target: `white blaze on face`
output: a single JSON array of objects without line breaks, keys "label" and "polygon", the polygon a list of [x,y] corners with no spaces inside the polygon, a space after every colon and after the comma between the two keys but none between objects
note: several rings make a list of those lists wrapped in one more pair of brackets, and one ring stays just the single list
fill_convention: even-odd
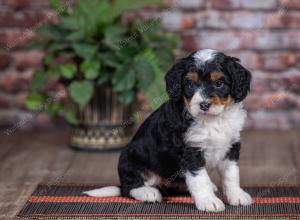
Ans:
[{"label": "white blaze on face", "polygon": [[218,51],[210,49],[206,49],[202,50],[199,50],[199,51],[195,53],[193,57],[194,57],[197,65],[199,66],[210,60],[214,58],[215,54],[219,52]]},{"label": "white blaze on face", "polygon": [[206,100],[205,98],[202,94],[200,90],[196,92],[195,93],[190,102],[190,108],[189,106],[190,110],[189,108],[190,113],[193,117],[197,117],[201,112],[203,112],[200,108],[200,103]]}]

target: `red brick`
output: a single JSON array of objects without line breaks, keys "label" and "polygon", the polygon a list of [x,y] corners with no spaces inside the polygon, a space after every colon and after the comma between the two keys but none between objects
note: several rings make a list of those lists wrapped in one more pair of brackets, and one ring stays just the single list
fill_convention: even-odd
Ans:
[{"label": "red brick", "polygon": [[2,9],[0,12],[0,27],[23,27],[24,25],[24,17],[23,13],[19,12],[15,12],[14,10],[10,9]]},{"label": "red brick", "polygon": [[251,29],[263,28],[265,25],[266,15],[267,17],[266,13],[254,12],[234,12],[236,13],[231,13],[231,18],[229,22],[231,28]]},{"label": "red brick", "polygon": [[236,9],[240,8],[241,4],[240,6],[240,1],[238,0],[212,0],[210,1],[209,1],[211,5],[211,7],[218,9],[226,9],[224,10]]},{"label": "red brick", "polygon": [[181,47],[183,50],[192,51],[196,50],[198,49],[198,45],[195,39],[196,39],[195,34],[196,33],[190,32],[185,32],[181,34]]},{"label": "red brick", "polygon": [[26,7],[33,7],[37,8],[46,7],[49,5],[48,2],[48,0],[0,0],[0,5],[3,5],[10,6],[16,9],[22,9]]},{"label": "red brick", "polygon": [[21,92],[23,93],[13,95],[9,94],[0,93],[0,108],[15,109],[25,109],[25,100],[28,95],[28,93],[26,92]]},{"label": "red brick", "polygon": [[300,9],[300,1],[298,0],[280,0],[280,3],[282,7],[287,7],[289,9]]},{"label": "red brick", "polygon": [[213,8],[225,10],[236,9],[247,9],[251,10],[258,9],[269,10],[273,10],[277,8],[278,7],[277,2],[276,0],[212,0],[211,3],[211,5]]},{"label": "red brick", "polygon": [[292,30],[288,31],[276,31],[270,32],[266,31],[256,32],[249,32],[250,35],[252,40],[246,44],[242,45],[246,48],[249,48],[261,50],[289,49],[293,50],[296,49],[300,49],[300,43],[299,39],[300,35],[300,31],[296,30],[292,31]]},{"label": "red brick", "polygon": [[224,11],[201,11],[195,16],[198,28],[207,28],[228,29],[226,30],[235,29],[248,29],[253,32],[255,32],[254,28],[255,29],[278,28],[285,28],[289,27],[291,28],[295,28],[300,26],[299,21],[300,13],[296,12],[292,13],[284,14],[268,12],[240,11],[233,12],[235,13]]},{"label": "red brick", "polygon": [[232,50],[241,48],[243,43],[241,38],[235,33],[234,32],[220,31],[202,31],[195,36],[195,40],[197,44],[197,48],[209,48],[221,50]]},{"label": "red brick", "polygon": [[32,40],[35,36],[36,38],[36,33],[31,30],[26,30],[22,31],[18,30],[0,30],[0,48],[10,51],[16,49],[25,47],[31,39]]},{"label": "red brick", "polygon": [[291,69],[288,71],[286,71],[280,74],[275,74],[263,72],[253,71],[253,74],[252,87],[251,91],[255,93],[261,94],[272,91],[275,92],[281,90],[287,91],[293,93],[300,94],[300,71],[297,69]]},{"label": "red brick", "polygon": [[169,30],[176,31],[186,29],[193,27],[194,23],[194,21],[192,17],[188,15],[185,15],[179,12],[174,11],[172,12],[166,12],[162,14],[161,19],[162,17],[162,22],[165,28]]},{"label": "red brick", "polygon": [[57,15],[54,11],[50,10],[24,10],[21,12],[17,11],[17,12],[12,9],[4,9],[0,11],[0,27],[7,27],[11,28],[12,27],[33,29],[33,31],[38,27],[47,22],[57,22]]},{"label": "red brick", "polygon": [[240,0],[241,7],[247,9],[257,9],[272,10],[277,9],[278,5],[277,4],[277,0]]},{"label": "red brick", "polygon": [[30,80],[31,78],[29,74],[8,73],[7,73],[1,76],[0,77],[0,91],[13,94],[16,93],[23,91],[27,91],[29,87]]},{"label": "red brick", "polygon": [[182,29],[188,29],[193,27],[194,25],[194,19],[193,21],[192,17],[188,16],[183,16],[181,21],[181,25]]},{"label": "red brick", "polygon": [[20,8],[28,6],[28,5],[30,1],[31,0],[8,0],[10,1],[6,0],[5,3],[16,8]]},{"label": "red brick", "polygon": [[7,66],[8,68],[12,60],[10,54],[6,53],[0,53],[0,70],[3,70],[7,68]]},{"label": "red brick", "polygon": [[232,52],[228,53],[230,55],[239,58],[241,61],[242,65],[251,70],[258,69],[261,67],[261,58],[259,54],[254,52],[248,51],[240,51],[236,52]]},{"label": "red brick", "polygon": [[266,111],[275,110],[291,110],[297,108],[299,101],[296,96],[290,93],[286,92],[282,91],[284,92],[279,92],[263,94],[264,95],[253,94],[246,98],[244,102],[245,107],[249,110],[268,110]]},{"label": "red brick", "polygon": [[[264,12],[238,11],[234,12],[220,11],[204,11],[200,12],[196,15],[197,27],[200,28],[207,28],[230,29],[260,29],[268,27],[283,27],[284,25],[289,23],[287,16],[280,16],[281,25],[278,20],[277,15],[269,12]],[[296,27],[297,23],[297,15],[289,15],[290,19],[293,19],[293,22],[289,24],[292,27]]]},{"label": "red brick", "polygon": [[50,10],[36,11],[38,10],[28,10],[24,12],[24,17],[26,22],[24,25],[24,27],[29,28],[36,29],[42,25],[48,22],[57,22],[58,20],[57,14],[54,11]]},{"label": "red brick", "polygon": [[23,92],[18,94],[17,94],[14,99],[12,103],[11,103],[14,108],[22,109],[24,110],[26,109],[25,102],[28,95],[28,93],[27,92]]},{"label": "red brick", "polygon": [[15,62],[15,68],[19,71],[23,71],[32,68],[36,69],[37,68],[41,66],[41,61],[44,55],[44,53],[40,51],[32,50],[34,51],[22,51],[13,53],[13,58]]},{"label": "red brick", "polygon": [[206,1],[204,0],[187,0],[189,1],[183,0],[170,0],[166,1],[167,6],[174,8],[179,8],[185,10],[192,10],[192,11],[201,9],[205,8],[206,4]]},{"label": "red brick", "polygon": [[224,29],[229,27],[230,26],[229,21],[231,17],[231,13],[222,12],[216,11],[202,11],[204,12],[200,12],[194,17],[196,18],[197,28],[202,28],[200,29],[207,28],[213,28]]},{"label": "red brick", "polygon": [[10,100],[11,100],[8,96],[1,93],[0,94],[0,108],[6,108],[10,106]]},{"label": "red brick", "polygon": [[297,56],[293,53],[289,52],[271,52],[273,53],[268,53],[263,55],[261,61],[261,68],[266,70],[273,71],[282,71],[292,66],[296,63],[297,59]]},{"label": "red brick", "polygon": [[300,26],[300,13],[298,12],[290,12],[286,13],[276,13],[272,14],[268,17],[266,22],[266,26],[270,28],[284,28],[282,29],[291,28],[299,28]]}]

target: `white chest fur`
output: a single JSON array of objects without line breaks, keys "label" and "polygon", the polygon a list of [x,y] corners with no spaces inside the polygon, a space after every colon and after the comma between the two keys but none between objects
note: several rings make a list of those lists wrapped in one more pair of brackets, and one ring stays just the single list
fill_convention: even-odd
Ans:
[{"label": "white chest fur", "polygon": [[242,109],[242,104],[238,103],[228,107],[224,112],[217,116],[212,117],[210,116],[202,116],[201,118],[197,118],[195,122],[191,125],[187,131],[184,136],[185,142],[188,146],[198,148],[203,151],[207,167],[212,167],[216,166],[218,162],[224,158],[232,143],[239,141],[240,137],[240,131],[242,130],[246,116],[246,112]]}]

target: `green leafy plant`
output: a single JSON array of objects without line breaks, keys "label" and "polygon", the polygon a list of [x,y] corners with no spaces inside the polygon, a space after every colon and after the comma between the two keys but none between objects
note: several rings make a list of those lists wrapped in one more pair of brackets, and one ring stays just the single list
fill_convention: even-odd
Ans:
[{"label": "green leafy plant", "polygon": [[[125,12],[143,7],[150,4],[160,4],[159,0],[88,0],[80,1],[73,7],[66,7],[58,0],[51,0],[51,4],[59,13],[59,24],[47,23],[37,30],[41,38],[34,44],[46,52],[43,62],[43,67],[34,74],[26,103],[27,107],[31,110],[44,109],[45,103],[51,96],[44,88],[48,80],[59,79],[67,88],[69,99],[82,108],[88,104],[92,97],[96,86],[110,85],[117,94],[119,101],[125,105],[132,103],[140,90],[144,92],[153,108],[157,107],[157,103],[152,102],[156,97],[165,95],[163,80],[164,73],[174,60],[174,49],[177,44],[177,38],[171,33],[166,32],[162,29],[158,20],[150,20],[145,22],[137,21],[126,24],[121,20]],[[76,123],[75,115],[64,103],[48,102],[45,111],[54,116],[62,113],[70,123]]]}]

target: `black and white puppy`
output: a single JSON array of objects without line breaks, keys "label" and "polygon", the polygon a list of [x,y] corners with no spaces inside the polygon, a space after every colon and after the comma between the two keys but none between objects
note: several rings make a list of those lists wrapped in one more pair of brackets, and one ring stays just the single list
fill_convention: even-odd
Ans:
[{"label": "black and white puppy", "polygon": [[232,205],[249,205],[252,201],[251,196],[240,187],[240,182],[238,162],[240,149],[240,134],[247,114],[243,109],[242,102],[249,92],[251,77],[251,73],[239,63],[239,59],[225,55],[224,53],[209,49],[194,52],[189,56],[178,61],[167,73],[165,77],[167,90],[170,99],[148,117],[141,126],[132,140],[121,153],[118,168],[121,185],[120,187],[107,187],[86,192],[89,196],[116,196],[121,195],[148,202],[162,202],[160,187],[164,181],[180,171],[180,175],[171,180],[175,183],[183,178],[197,208],[204,211],[221,211],[225,209],[224,204],[214,193],[217,189],[209,177],[207,169],[216,168],[221,173],[224,194],[228,203]]}]

